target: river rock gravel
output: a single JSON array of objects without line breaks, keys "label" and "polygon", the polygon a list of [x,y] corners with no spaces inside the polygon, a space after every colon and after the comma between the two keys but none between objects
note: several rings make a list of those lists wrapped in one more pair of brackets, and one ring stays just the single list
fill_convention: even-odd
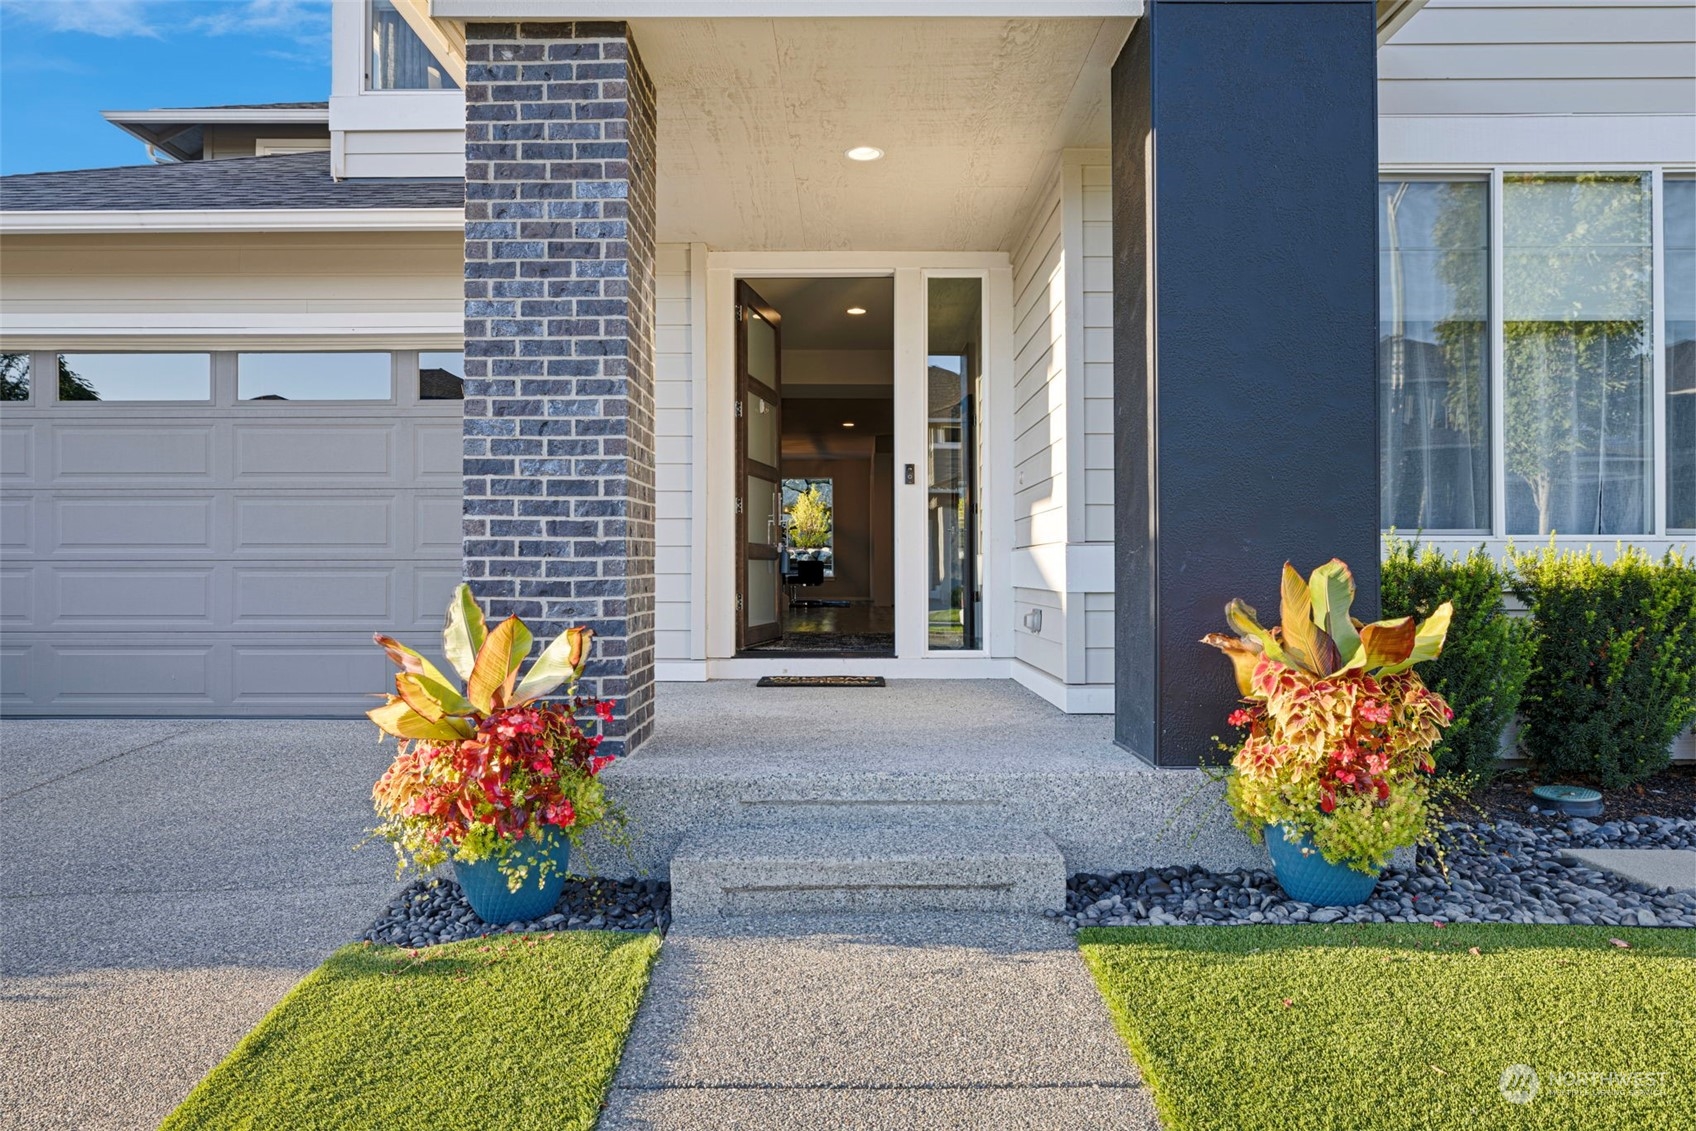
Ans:
[{"label": "river rock gravel", "polygon": [[615,879],[568,877],[563,892],[553,911],[538,919],[499,925],[485,924],[471,908],[456,881],[445,877],[423,878],[412,882],[391,900],[377,920],[359,937],[361,941],[420,947],[499,934],[548,932],[577,929],[636,930],[667,929],[670,924],[670,884],[650,879]]},{"label": "river rock gravel", "polygon": [[1197,867],[1149,868],[1110,876],[1082,873],[1070,877],[1066,911],[1047,913],[1073,926],[1134,926],[1191,924],[1282,924],[1306,922],[1496,922],[1678,927],[1696,928],[1696,892],[1651,889],[1617,875],[1562,859],[1568,848],[1696,848],[1696,819],[1649,816],[1601,823],[1570,817],[1540,827],[1503,819],[1487,824],[1449,824],[1443,833],[1446,876],[1433,850],[1421,847],[1413,869],[1387,868],[1368,903],[1348,908],[1320,907],[1287,898],[1269,869],[1216,873]]}]

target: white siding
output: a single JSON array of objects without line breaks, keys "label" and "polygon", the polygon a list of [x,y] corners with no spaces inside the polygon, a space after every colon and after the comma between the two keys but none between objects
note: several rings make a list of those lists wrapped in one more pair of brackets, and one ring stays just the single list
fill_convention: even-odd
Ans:
[{"label": "white siding", "polygon": [[692,327],[690,249],[686,244],[661,244],[657,250],[657,306],[655,332],[656,591],[655,630],[656,660],[685,661],[694,656],[691,607],[692,577],[693,450],[692,423],[694,412],[691,343]]},{"label": "white siding", "polygon": [[[1089,702],[1102,703],[1099,691],[1113,681],[1112,593],[1103,589],[1103,572],[1089,567],[1085,559],[1110,547],[1114,539],[1111,250],[1111,193],[1105,152],[1068,149],[1034,209],[1013,254],[1015,321],[1015,654],[1023,673],[1071,709],[1086,709],[1076,689],[1099,689]],[[1040,630],[1030,628],[1031,613],[1041,612]]]},{"label": "white siding", "polygon": [[341,175],[351,178],[412,178],[463,177],[465,165],[465,139],[462,131],[361,129],[344,131],[340,135],[343,142]]},{"label": "white siding", "polygon": [[1653,0],[1432,0],[1379,51],[1379,111],[1383,115],[1512,114],[1689,114],[1696,108],[1696,4]]},{"label": "white siding", "polygon": [[[1013,256],[1015,346],[1014,447],[1015,518],[1014,542],[1015,550],[1066,543],[1066,301],[1061,182],[1058,170],[1036,206]],[[1017,627],[1014,644],[1015,658],[1065,682],[1065,615],[1062,594],[1048,589],[1017,589],[1015,594]],[[1033,608],[1042,610],[1042,631],[1033,634],[1024,619]]]},{"label": "white siding", "polygon": [[333,342],[336,348],[459,348],[463,327],[463,237],[451,232],[380,233],[15,235],[0,239],[0,331],[15,348],[60,348],[73,344],[163,348],[174,339],[213,349],[221,339],[252,343],[277,338],[297,346]]}]

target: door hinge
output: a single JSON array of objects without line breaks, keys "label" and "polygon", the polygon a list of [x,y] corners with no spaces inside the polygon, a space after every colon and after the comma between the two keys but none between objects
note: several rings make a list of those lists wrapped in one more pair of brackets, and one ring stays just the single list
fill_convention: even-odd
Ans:
[{"label": "door hinge", "polygon": [[739,594],[736,599],[736,611],[740,613],[744,608],[744,600],[743,596]]},{"label": "door hinge", "polygon": [[743,401],[739,399],[735,401],[735,418],[740,419],[743,417]]},{"label": "door hinge", "polygon": [[743,305],[739,303],[735,305],[735,317],[738,322],[740,322],[744,316],[744,309]]},{"label": "door hinge", "polygon": [[737,496],[735,500],[735,513],[738,515],[742,514],[744,509],[743,499],[741,496]]}]

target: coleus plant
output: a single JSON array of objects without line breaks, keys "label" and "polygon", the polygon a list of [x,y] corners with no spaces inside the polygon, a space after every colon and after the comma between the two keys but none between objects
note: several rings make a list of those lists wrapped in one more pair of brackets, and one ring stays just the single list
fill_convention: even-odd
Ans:
[{"label": "coleus plant", "polygon": [[1429,838],[1429,776],[1435,765],[1430,752],[1453,715],[1446,703],[1424,685],[1412,666],[1440,655],[1453,609],[1446,602],[1421,623],[1407,617],[1365,624],[1349,615],[1357,589],[1347,565],[1334,558],[1305,579],[1286,562],[1281,585],[1281,625],[1264,627],[1255,610],[1239,599],[1226,605],[1226,619],[1239,635],[1209,634],[1204,640],[1231,659],[1244,702],[1227,720],[1248,732],[1233,754],[1225,792],[1240,825],[1258,842],[1267,825],[1283,825],[1289,835],[1309,838],[1328,860],[1371,872],[1385,866],[1394,850]]},{"label": "coleus plant", "polygon": [[424,872],[450,859],[469,864],[492,856],[515,891],[535,868],[543,881],[556,864],[546,842],[557,833],[576,841],[584,830],[612,818],[615,842],[622,838],[622,819],[608,801],[597,775],[613,758],[596,753],[603,737],[585,731],[577,715],[588,710],[603,724],[612,718],[613,703],[575,695],[594,635],[588,627],[571,628],[542,650],[520,679],[521,670],[534,642],[530,630],[515,616],[490,629],[468,586],[460,585],[450,601],[443,637],[445,658],[464,683],[451,679],[420,653],[380,633],[373,639],[401,669],[395,678],[396,693],[367,715],[382,731],[398,740],[397,756],[372,791],[382,823],[373,833],[394,843],[402,872],[410,865]]}]

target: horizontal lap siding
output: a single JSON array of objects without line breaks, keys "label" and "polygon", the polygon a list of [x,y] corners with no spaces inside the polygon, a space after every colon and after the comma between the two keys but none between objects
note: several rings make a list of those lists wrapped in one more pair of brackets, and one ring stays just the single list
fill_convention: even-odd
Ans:
[{"label": "horizontal lap siding", "polygon": [[1563,3],[1505,0],[1431,0],[1379,53],[1379,109],[1385,115],[1692,113],[1692,83],[1696,81],[1696,5],[1617,2]]},{"label": "horizontal lap siding", "polygon": [[[1015,334],[1014,458],[1015,464],[1015,548],[1022,549],[1066,542],[1066,314],[1061,186],[1057,177],[1033,212],[1029,226],[1013,255]],[[1064,601],[1060,594],[1044,589],[1020,589],[1015,591],[1016,626],[1014,648],[1016,658],[1063,682],[1066,678]],[[1042,632],[1032,633],[1023,620],[1032,608],[1042,610]]]},{"label": "horizontal lap siding", "polygon": [[[1081,325],[1083,332],[1083,381],[1073,383],[1074,393],[1085,398],[1084,507],[1084,542],[1114,543],[1114,443],[1111,192],[1110,165],[1086,163],[1081,167],[1082,297]],[[1084,643],[1082,673],[1074,671],[1070,681],[1100,686],[1114,683],[1113,621],[1113,593],[1089,592],[1080,595]]]},{"label": "horizontal lap siding", "polygon": [[683,244],[661,244],[657,253],[656,367],[655,372],[656,410],[656,660],[688,660],[692,657],[691,612],[692,555],[693,397],[691,344],[692,322],[689,247]]}]

